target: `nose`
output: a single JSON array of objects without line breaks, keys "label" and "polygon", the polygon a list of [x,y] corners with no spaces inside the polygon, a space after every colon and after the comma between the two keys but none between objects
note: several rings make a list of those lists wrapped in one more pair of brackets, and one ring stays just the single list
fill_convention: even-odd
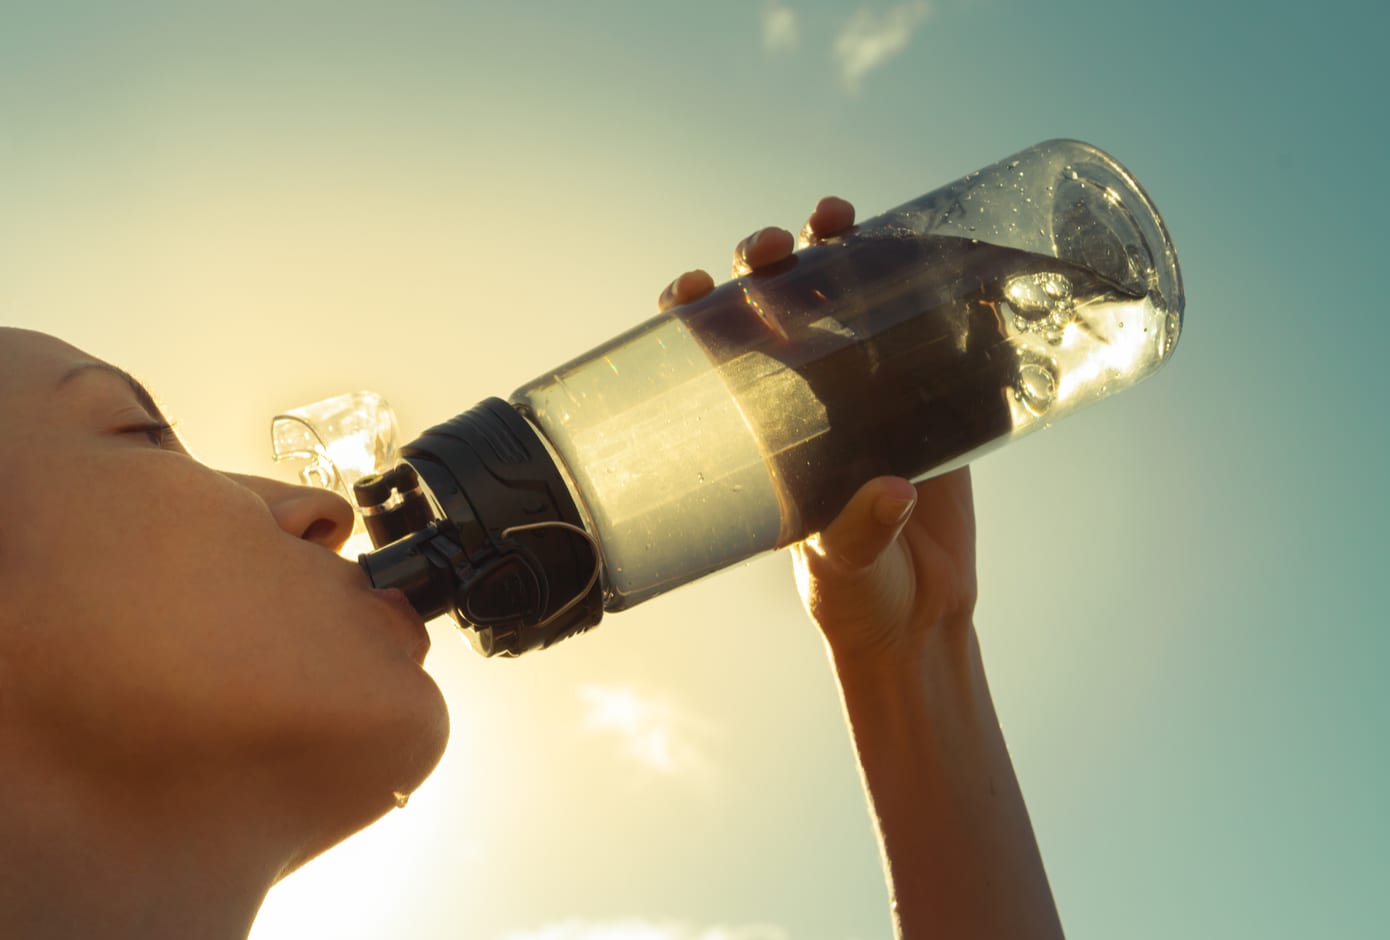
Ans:
[{"label": "nose", "polygon": [[334,492],[319,488],[289,484],[265,478],[232,475],[241,483],[254,491],[265,501],[277,523],[284,531],[299,538],[324,546],[335,552],[340,550],[352,534],[354,523],[354,510],[348,502]]}]

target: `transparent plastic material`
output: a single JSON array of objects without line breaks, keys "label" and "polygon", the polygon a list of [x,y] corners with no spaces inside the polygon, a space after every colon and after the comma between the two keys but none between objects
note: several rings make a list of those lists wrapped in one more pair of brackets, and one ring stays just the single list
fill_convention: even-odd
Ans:
[{"label": "transparent plastic material", "polygon": [[271,425],[272,455],[276,462],[304,461],[298,475],[303,483],[332,490],[352,502],[352,487],[361,477],[384,472],[398,461],[398,426],[394,410],[379,394],[359,390],[291,409],[274,417]]},{"label": "transparent plastic material", "polygon": [[724,284],[704,299],[667,312],[517,390],[511,401],[532,421],[552,449],[604,554],[605,608],[615,611],[765,551],[797,541],[828,523],[863,481],[887,473],[920,480],[946,471],[1148,377],[1171,355],[1180,332],[1184,299],[1178,263],[1163,223],[1137,182],[1113,158],[1082,142],[1053,141],[1038,145],[866,222],[827,243],[804,249],[779,266]]}]

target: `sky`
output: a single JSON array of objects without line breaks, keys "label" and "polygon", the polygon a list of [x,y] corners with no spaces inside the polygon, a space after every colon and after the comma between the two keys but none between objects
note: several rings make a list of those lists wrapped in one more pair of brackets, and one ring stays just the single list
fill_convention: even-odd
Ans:
[{"label": "sky", "polygon": [[[821,194],[844,195],[867,218],[1045,138],[1079,137],[1116,155],[1154,198],[1176,245],[1188,296],[1183,335],[1172,361],[1145,384],[980,460],[974,467],[982,592],[977,618],[989,679],[1069,937],[1374,938],[1390,919],[1390,786],[1385,467],[1390,451],[1380,389],[1390,327],[1382,297],[1386,176],[1384,9],[1377,4],[975,0],[540,2],[0,3],[0,323],[46,330],[136,373],[158,393],[194,451],[214,466],[270,474],[268,421],[278,410],[365,387],[391,400],[407,435],[523,383],[650,316],[667,281],[694,266],[726,279],[733,244],[764,224],[797,229]],[[513,662],[480,659],[447,620],[435,622],[429,666],[448,696],[455,731],[443,765],[406,806],[273,889],[252,937],[465,937],[496,940],[868,940],[890,932],[878,856],[830,671],[780,553],[609,618],[593,633]]]}]

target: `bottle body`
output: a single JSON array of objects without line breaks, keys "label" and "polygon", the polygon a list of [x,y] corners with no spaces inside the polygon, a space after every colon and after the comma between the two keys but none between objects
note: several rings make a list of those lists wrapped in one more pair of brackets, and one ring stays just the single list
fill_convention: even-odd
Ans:
[{"label": "bottle body", "polygon": [[[523,386],[508,401],[492,398],[428,430],[391,457],[372,450],[372,469],[351,487],[374,548],[358,559],[373,587],[401,589],[424,618],[449,613],[484,655],[516,656],[591,628],[602,616],[814,533],[830,522],[865,481],[885,473],[917,480],[945,472],[1145,378],[1170,358],[1181,328],[1184,297],[1176,257],[1163,223],[1137,182],[1111,157],[1084,143],[1051,140],[981,170],[653,319]],[[359,438],[356,398],[280,420],[275,452],[329,460],[340,478],[334,446]]]},{"label": "bottle body", "polygon": [[726,283],[700,301],[666,312],[517,390],[511,400],[540,432],[558,460],[603,555],[604,608],[616,611],[753,556],[797,541],[828,523],[864,481],[886,473],[919,480],[951,469],[1150,375],[1170,355],[1180,330],[1183,296],[1175,255],[1161,221],[1138,185],[1113,159],[1082,143],[1058,141],[1040,145],[862,224],[845,235],[803,250],[771,269]]}]

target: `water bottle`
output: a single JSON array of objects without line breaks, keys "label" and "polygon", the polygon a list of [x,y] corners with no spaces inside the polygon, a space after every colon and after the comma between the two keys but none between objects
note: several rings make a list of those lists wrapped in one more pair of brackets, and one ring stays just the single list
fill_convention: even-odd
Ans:
[{"label": "water bottle", "polygon": [[919,480],[948,471],[1153,374],[1171,356],[1181,328],[1184,296],[1174,248],[1153,203],[1115,159],[1083,142],[1056,140],[1036,145],[654,318],[522,386],[506,400],[493,398],[419,436],[385,472],[358,475],[350,487],[375,548],[359,558],[375,587],[399,587],[425,618],[450,613],[485,655],[517,655],[593,627],[606,611],[619,611],[751,557],[792,544],[827,525],[864,481],[886,473]]}]

